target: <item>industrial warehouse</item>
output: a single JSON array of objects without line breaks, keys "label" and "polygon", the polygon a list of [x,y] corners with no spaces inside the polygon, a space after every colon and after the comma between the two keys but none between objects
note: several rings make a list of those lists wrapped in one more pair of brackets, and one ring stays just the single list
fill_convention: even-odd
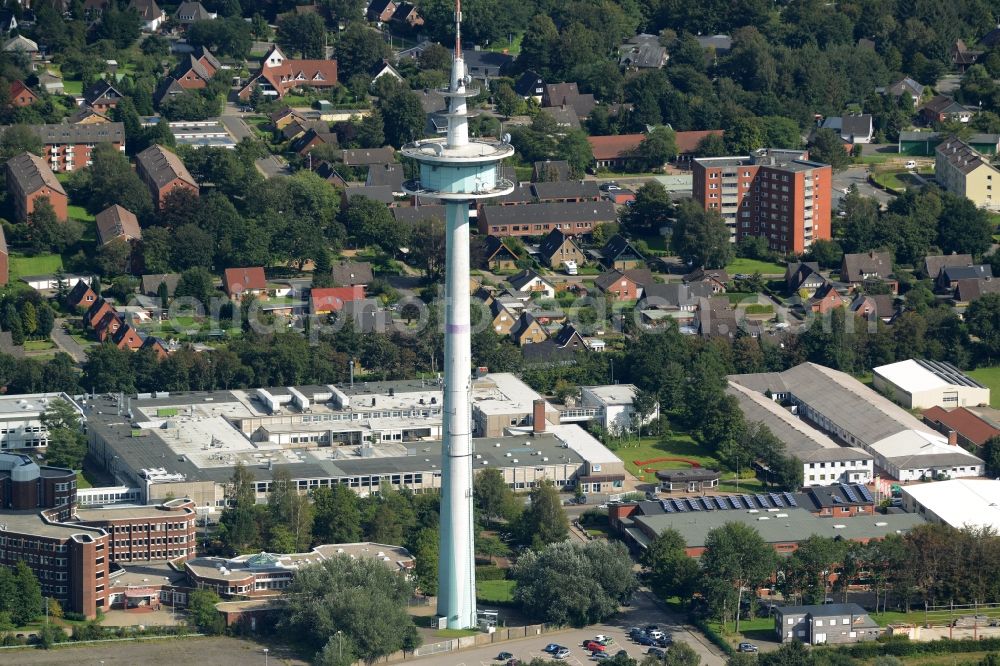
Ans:
[{"label": "industrial warehouse", "polygon": [[[210,512],[224,505],[225,488],[237,463],[252,469],[259,501],[266,497],[275,469],[286,469],[301,491],[343,483],[364,496],[386,485],[421,492],[442,488],[441,424],[442,389],[438,383],[418,380],[356,384],[352,386],[315,386],[207,392],[140,394],[136,399],[113,395],[91,397],[84,401],[90,453],[123,487],[137,488],[139,502],[154,503],[169,497],[188,497]],[[527,490],[546,479],[561,488],[581,483],[587,492],[619,492],[626,478],[622,461],[578,425],[559,422],[559,412],[513,375],[500,373],[477,377],[471,386],[475,469],[498,468],[514,490]]]}]

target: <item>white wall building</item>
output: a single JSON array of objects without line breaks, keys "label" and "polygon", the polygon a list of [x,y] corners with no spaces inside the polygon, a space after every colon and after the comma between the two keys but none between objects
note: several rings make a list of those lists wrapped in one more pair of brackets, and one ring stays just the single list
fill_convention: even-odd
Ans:
[{"label": "white wall building", "polygon": [[987,405],[990,401],[990,389],[964,374],[954,366],[944,362],[911,359],[874,368],[873,383],[875,388],[908,409],[925,409],[936,406],[944,408]]},{"label": "white wall building", "polygon": [[54,400],[62,399],[68,402],[82,416],[83,412],[70,396],[63,393],[38,393],[0,396],[0,451],[43,448],[47,446],[49,433],[41,421],[41,415]]},{"label": "white wall building", "polygon": [[[599,386],[581,387],[581,408],[596,408],[600,410],[597,415],[601,424],[608,432],[619,433],[634,430],[637,426],[634,415],[633,401],[638,391],[636,386],[629,384]],[[643,421],[643,426],[659,418],[659,406],[657,402],[652,411]]]},{"label": "white wall building", "polygon": [[921,430],[905,430],[865,447],[875,456],[877,466],[890,476],[904,482],[933,479],[940,474],[953,478],[972,477],[982,476],[983,470],[983,461],[956,444],[950,446],[947,439],[939,434]]},{"label": "white wall building", "polygon": [[987,527],[1000,531],[1000,481],[983,479],[956,479],[932,484],[921,484],[902,487],[903,506],[907,511],[921,515],[929,521],[950,525],[955,528],[970,527]]}]

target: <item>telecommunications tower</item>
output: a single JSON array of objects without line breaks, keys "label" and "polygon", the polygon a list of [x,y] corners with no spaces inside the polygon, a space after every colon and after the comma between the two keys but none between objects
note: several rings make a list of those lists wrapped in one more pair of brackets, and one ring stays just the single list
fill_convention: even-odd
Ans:
[{"label": "telecommunications tower", "polygon": [[505,136],[501,141],[469,140],[467,99],[477,96],[479,91],[470,87],[461,48],[461,0],[456,0],[455,17],[456,37],[450,84],[441,94],[449,100],[447,136],[413,142],[401,148],[403,155],[419,162],[419,178],[403,183],[407,194],[443,201],[446,207],[446,257],[442,487],[440,534],[438,615],[446,619],[448,628],[472,628],[476,626],[473,513],[472,509],[473,465],[471,410],[472,361],[471,357],[469,207],[475,201],[504,195],[513,191],[513,183],[499,176],[499,163],[515,152]]}]

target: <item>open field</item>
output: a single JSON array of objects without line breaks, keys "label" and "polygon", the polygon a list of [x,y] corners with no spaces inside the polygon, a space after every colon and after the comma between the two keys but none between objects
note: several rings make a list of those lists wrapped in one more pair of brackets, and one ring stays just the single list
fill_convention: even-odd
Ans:
[{"label": "open field", "polygon": [[508,603],[513,600],[514,580],[476,580],[476,595],[478,600],[490,603]]},{"label": "open field", "polygon": [[[645,437],[638,444],[633,441],[614,450],[615,454],[624,461],[627,470],[647,483],[656,483],[655,471],[659,469],[683,469],[691,467],[681,460],[671,461],[647,462],[659,458],[674,457],[695,462],[703,467],[716,469],[720,468],[719,461],[714,456],[705,452],[690,436],[683,434],[676,434],[667,438]],[[723,473],[717,492],[760,492],[764,485],[751,474],[742,474],[737,485],[735,472]],[[639,461],[647,464],[638,465]],[[646,467],[652,471],[646,472]]]},{"label": "open field", "polygon": [[[142,663],[146,666],[176,666],[180,664],[204,663],[219,666],[244,666],[248,664],[263,664],[262,645],[248,640],[223,637],[185,637],[177,639],[168,639],[132,642],[115,642],[96,645],[77,646],[72,644],[47,651],[30,648],[22,650],[4,650],[3,659],[5,663],[24,665],[31,664],[105,664],[109,666],[129,666]],[[284,665],[305,666],[308,662],[300,659],[283,647],[271,644],[269,657],[271,662]]]},{"label": "open field", "polygon": [[94,215],[86,211],[84,207],[77,205],[68,205],[67,209],[69,217],[76,220],[84,222],[93,222],[95,219]]},{"label": "open field", "polygon": [[25,276],[36,275],[42,275],[54,273],[63,267],[62,256],[54,254],[43,254],[32,257],[14,256],[10,257],[9,267],[10,277],[12,281],[17,278]]},{"label": "open field", "polygon": [[743,273],[752,274],[758,272],[765,276],[769,274],[776,275],[785,273],[785,267],[779,264],[751,259],[741,258],[736,258],[726,266],[726,271],[731,275],[738,273]]},{"label": "open field", "polygon": [[991,408],[1000,409],[1000,366],[993,366],[980,368],[967,372],[968,375],[991,389]]}]

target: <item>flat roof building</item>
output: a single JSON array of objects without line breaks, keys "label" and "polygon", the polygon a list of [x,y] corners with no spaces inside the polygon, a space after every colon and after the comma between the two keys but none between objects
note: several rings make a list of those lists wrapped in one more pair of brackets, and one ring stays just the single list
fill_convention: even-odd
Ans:
[{"label": "flat roof building", "polygon": [[986,405],[990,404],[990,389],[965,374],[950,363],[917,359],[911,359],[873,368],[873,387],[908,409],[927,409],[933,407],[945,408]]},{"label": "flat roof building", "polygon": [[920,515],[930,522],[946,524],[959,529],[964,527],[1000,529],[1000,481],[985,479],[955,479],[931,484],[918,484],[901,487],[903,505],[906,510]]}]

